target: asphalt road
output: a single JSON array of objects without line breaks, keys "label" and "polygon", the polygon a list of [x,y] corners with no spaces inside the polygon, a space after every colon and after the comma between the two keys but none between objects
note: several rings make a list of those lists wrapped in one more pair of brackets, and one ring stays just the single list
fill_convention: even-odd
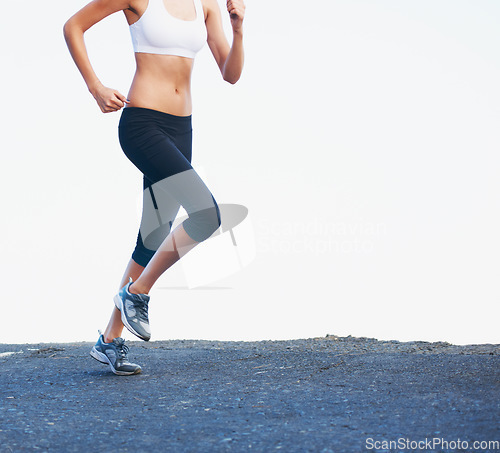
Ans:
[{"label": "asphalt road", "polygon": [[445,343],[379,341],[365,338],[327,336],[319,338],[284,341],[233,342],[183,340],[152,342],[129,342],[129,359],[143,366],[142,374],[123,377],[114,375],[107,365],[100,364],[88,355],[93,343],[18,345],[0,345],[0,452],[37,451],[72,452],[122,451],[175,452],[345,452],[500,451],[499,414],[500,366],[500,345],[478,345],[456,346]]}]

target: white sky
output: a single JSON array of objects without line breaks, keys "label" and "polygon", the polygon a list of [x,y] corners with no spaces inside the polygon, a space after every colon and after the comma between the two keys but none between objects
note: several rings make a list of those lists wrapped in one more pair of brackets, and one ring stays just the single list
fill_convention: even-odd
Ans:
[{"label": "white sky", "polygon": [[[238,272],[197,289],[187,289],[182,267],[177,265],[165,273],[151,290],[150,319],[154,340],[174,338],[241,340],[304,338],[332,334],[403,340],[443,340],[458,344],[499,342],[500,201],[499,156],[500,5],[497,0],[334,0],[313,2],[247,1],[245,24],[245,66],[242,78],[234,87],[223,82],[207,45],[197,57],[193,76],[193,165],[200,170],[218,202],[248,206],[257,250],[255,260]],[[142,176],[120,149],[117,134],[118,114],[101,114],[70,57],[62,35],[62,24],[87,1],[6,2],[0,36],[3,43],[2,99],[0,186],[3,206],[0,233],[3,320],[0,342],[94,341],[107,322],[121,278],[134,246],[139,224]],[[104,19],[85,35],[93,68],[104,83],[127,93],[134,71],[132,47],[125,17],[120,13]],[[229,39],[229,19],[223,17]],[[125,338],[136,339],[126,331]]]}]

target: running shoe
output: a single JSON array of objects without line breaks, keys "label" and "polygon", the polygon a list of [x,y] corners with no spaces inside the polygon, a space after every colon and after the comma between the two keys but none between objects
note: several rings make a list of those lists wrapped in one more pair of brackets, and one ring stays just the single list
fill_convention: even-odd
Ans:
[{"label": "running shoe", "polygon": [[127,356],[129,349],[125,344],[125,340],[120,337],[116,338],[110,343],[105,343],[103,335],[99,331],[100,335],[98,341],[91,350],[90,355],[99,362],[110,365],[112,371],[117,375],[131,375],[140,373],[142,369],[139,365],[129,362]]},{"label": "running shoe", "polygon": [[149,341],[151,334],[148,316],[148,305],[150,298],[150,296],[146,294],[133,294],[128,291],[128,289],[133,282],[132,278],[129,276],[129,281],[114,297],[114,303],[121,313],[121,319],[126,328],[132,333],[145,341]]}]

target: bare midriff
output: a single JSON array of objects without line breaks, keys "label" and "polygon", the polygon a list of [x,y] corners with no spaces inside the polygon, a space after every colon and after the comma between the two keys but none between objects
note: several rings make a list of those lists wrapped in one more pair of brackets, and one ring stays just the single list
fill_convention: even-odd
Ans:
[{"label": "bare midriff", "polygon": [[193,67],[193,59],[179,56],[142,53],[136,52],[135,55],[137,67],[128,95],[129,102],[126,107],[140,107],[152,109],[179,116],[189,116],[192,112],[191,87],[191,75]]}]

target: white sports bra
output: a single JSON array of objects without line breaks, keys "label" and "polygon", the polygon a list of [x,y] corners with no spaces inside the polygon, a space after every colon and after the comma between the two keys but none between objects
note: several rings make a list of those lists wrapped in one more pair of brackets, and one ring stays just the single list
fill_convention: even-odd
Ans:
[{"label": "white sports bra", "polygon": [[196,12],[196,18],[193,20],[183,20],[173,16],[168,12],[162,0],[149,0],[146,10],[140,18],[129,27],[132,39],[134,52],[170,55],[175,55],[190,58],[194,58],[196,54],[203,46],[207,39],[207,33],[201,0],[194,0],[194,4]]}]

